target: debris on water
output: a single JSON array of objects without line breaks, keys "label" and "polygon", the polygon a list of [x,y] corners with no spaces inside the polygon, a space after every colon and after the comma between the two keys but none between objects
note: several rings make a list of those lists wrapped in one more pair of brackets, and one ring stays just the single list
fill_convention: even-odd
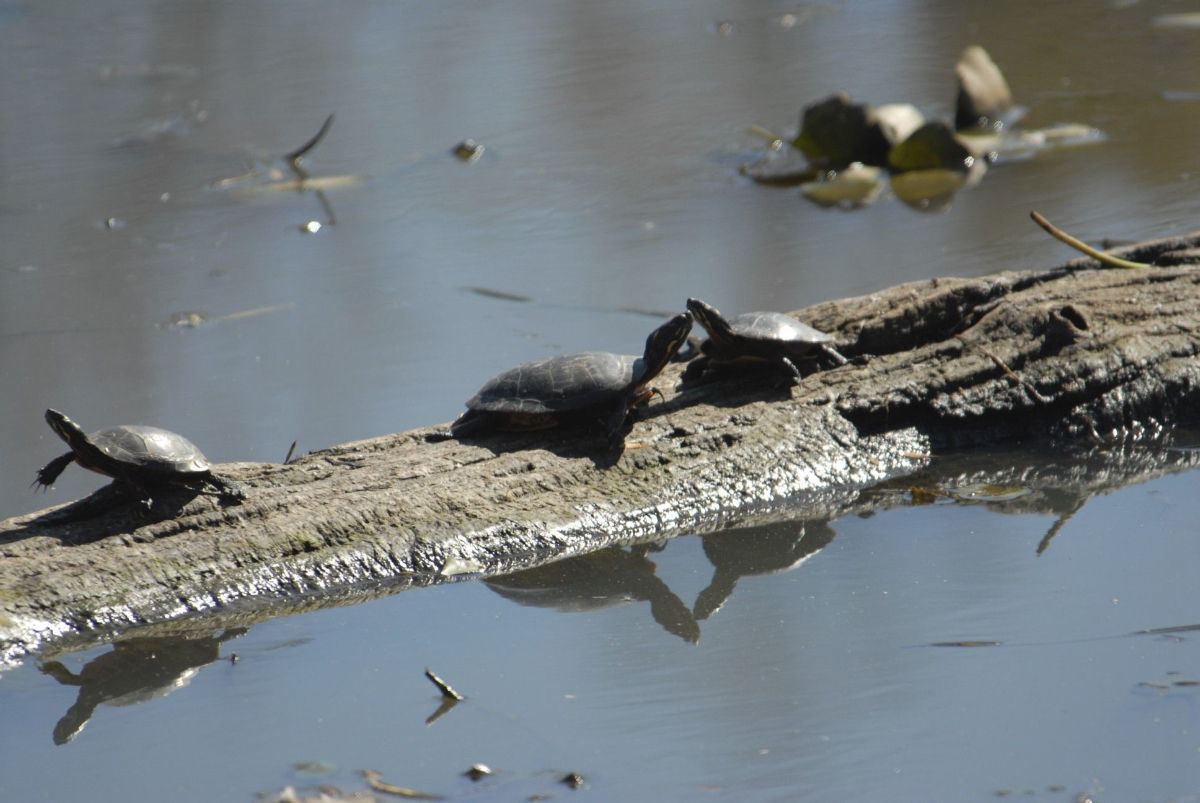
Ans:
[{"label": "debris on water", "polygon": [[463,291],[472,293],[486,297],[501,300],[517,302],[531,302],[535,300],[533,297],[525,295],[513,293],[501,290],[479,286],[466,286],[461,288]]},{"label": "debris on water", "polygon": [[993,647],[1002,646],[1002,642],[996,641],[962,640],[964,641],[948,641],[931,643],[929,646],[936,647],[955,647],[964,648],[987,647]]},{"label": "debris on water", "polygon": [[291,461],[295,451],[298,442],[294,440],[291,444],[283,461],[283,465],[288,465]]},{"label": "debris on water", "polygon": [[1012,94],[1001,71],[984,48],[973,44],[964,50],[955,66],[958,85],[956,104],[955,125],[957,129],[972,128],[1003,127],[1013,113],[1014,108]]},{"label": "debris on water", "polygon": [[169,326],[180,328],[196,328],[209,321],[207,316],[201,312],[193,311],[185,311],[173,314],[168,323]]},{"label": "debris on water", "polygon": [[425,675],[440,691],[444,697],[458,701],[466,700],[466,698],[453,689],[448,683],[437,675],[431,670],[426,667]]},{"label": "debris on water", "polygon": [[259,803],[376,803],[380,799],[366,790],[346,792],[329,785],[322,785],[317,788],[299,790],[289,785],[276,794],[266,793],[259,793],[257,796]]},{"label": "debris on water", "polygon": [[579,773],[573,772],[568,772],[560,778],[560,783],[561,783],[573,789],[578,789],[585,785],[585,779]]},{"label": "debris on water", "polygon": [[302,233],[314,234],[320,231],[323,225],[318,221],[314,220],[311,220],[301,226],[300,229]]},{"label": "debris on water", "polygon": [[473,765],[462,774],[471,780],[477,782],[492,774],[493,771],[485,764],[479,763]]},{"label": "debris on water", "polygon": [[844,93],[837,93],[803,107],[799,132],[788,141],[752,125],[751,132],[769,141],[757,162],[741,166],[742,174],[761,184],[802,185],[803,196],[822,206],[860,207],[870,205],[880,194],[887,176],[845,175],[849,166],[862,165],[890,172],[892,192],[899,200],[920,211],[940,211],[948,207],[958,190],[977,184],[991,162],[1028,157],[1047,148],[1096,143],[1105,140],[1103,132],[1088,126],[1067,123],[1038,130],[1008,130],[1026,110],[1015,104],[1003,74],[981,46],[966,47],[955,67],[958,83],[955,122],[927,121],[919,109],[907,102],[877,106],[854,102]]},{"label": "debris on water", "polygon": [[410,799],[431,800],[441,800],[440,796],[422,792],[417,790],[388,783],[382,780],[382,773],[374,770],[364,769],[361,773],[365,781],[372,789],[389,794]]},{"label": "debris on water", "polygon": [[214,324],[235,321],[294,308],[294,303],[288,303],[263,306],[212,317],[202,312],[196,311],[183,311],[172,314],[165,325],[174,328],[197,328],[207,324]]},{"label": "debris on water", "polygon": [[338,771],[337,765],[329,762],[318,760],[307,760],[296,762],[292,765],[292,769],[297,775],[309,777],[327,777],[332,775]]},{"label": "debris on water", "polygon": [[457,158],[465,162],[470,163],[477,161],[483,154],[486,150],[484,146],[469,138],[458,143],[451,149],[451,153]]}]

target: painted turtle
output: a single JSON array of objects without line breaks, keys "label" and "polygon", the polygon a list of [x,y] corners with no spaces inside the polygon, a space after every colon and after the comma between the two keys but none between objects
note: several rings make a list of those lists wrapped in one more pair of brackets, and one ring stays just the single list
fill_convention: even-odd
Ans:
[{"label": "painted turtle", "polygon": [[450,435],[457,437],[488,429],[515,430],[533,430],[553,427],[571,421],[597,419],[603,422],[609,438],[615,441],[631,407],[649,399],[652,392],[647,386],[662,370],[689,334],[694,319],[687,312],[675,316],[648,336],[643,357],[595,351],[561,355],[517,366],[489,380],[467,403],[468,410],[451,425]]},{"label": "painted turtle", "polygon": [[688,298],[687,308],[709,335],[701,345],[702,356],[693,361],[686,372],[687,378],[697,378],[708,368],[728,365],[742,361],[754,361],[772,363],[783,366],[799,381],[802,375],[795,361],[812,359],[824,354],[837,366],[848,362],[833,346],[830,336],[786,314],[773,312],[749,312],[726,319],[717,309],[698,299]]},{"label": "painted turtle", "polygon": [[70,451],[53,460],[37,472],[35,485],[48,488],[71,462],[76,462],[82,467],[113,478],[119,483],[135,490],[148,505],[152,501],[149,491],[166,485],[196,489],[238,499],[246,497],[246,486],[212,473],[210,462],[194,444],[179,434],[150,426],[122,425],[87,434],[71,419],[59,411],[47,409],[45,419],[54,432],[71,447]]}]

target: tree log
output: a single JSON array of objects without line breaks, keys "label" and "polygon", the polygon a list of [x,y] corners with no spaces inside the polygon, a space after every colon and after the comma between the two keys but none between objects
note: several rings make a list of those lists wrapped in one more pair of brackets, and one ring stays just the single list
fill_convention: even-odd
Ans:
[{"label": "tree log", "polygon": [[829,519],[859,503],[859,490],[922,467],[936,450],[1022,438],[1088,443],[1153,437],[1172,425],[1194,423],[1200,410],[1200,274],[1193,268],[1200,233],[1121,249],[1126,257],[1156,264],[1145,270],[1100,269],[1085,259],[1046,272],[1007,272],[974,279],[938,279],[907,284],[867,296],[816,305],[795,314],[831,334],[852,364],[806,376],[797,387],[785,387],[768,374],[677,388],[682,366],[670,366],[657,382],[664,398],[638,414],[622,454],[614,454],[589,432],[572,429],[493,435],[465,441],[439,440],[429,428],[350,443],[306,455],[288,464],[228,464],[217,468],[254,489],[245,502],[223,506],[215,497],[183,493],[148,512],[131,503],[82,521],[62,521],[64,506],[0,522],[0,661],[49,645],[90,644],[131,627],[179,620],[193,613],[253,608],[259,617],[323,599],[353,598],[387,582],[387,589],[501,574],[619,543],[719,528],[722,523],[799,500]]}]

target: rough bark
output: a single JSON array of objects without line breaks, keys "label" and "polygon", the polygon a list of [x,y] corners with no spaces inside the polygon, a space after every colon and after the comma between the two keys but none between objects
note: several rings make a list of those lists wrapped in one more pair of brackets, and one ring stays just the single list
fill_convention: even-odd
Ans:
[{"label": "rough bark", "polygon": [[0,658],[12,658],[53,641],[91,641],[136,625],[173,621],[195,612],[290,605],[311,592],[354,597],[375,583],[426,584],[458,576],[494,575],[631,540],[692,532],[799,498],[827,517],[852,507],[861,489],[920,467],[936,449],[1028,437],[1100,442],[1155,434],[1165,427],[1196,421],[1200,405],[1200,274],[1189,264],[1200,234],[1123,249],[1124,255],[1160,265],[1146,270],[1106,270],[1082,260],[1051,271],[916,282],[859,298],[826,303],[796,313],[804,320],[835,335],[843,354],[868,358],[808,376],[794,389],[743,379],[673,391],[682,367],[672,365],[656,383],[664,393],[634,424],[623,455],[606,454],[602,441],[577,430],[495,435],[466,442],[427,440],[430,428],[351,443],[307,455],[288,465],[230,464],[218,469],[254,488],[245,503],[221,507],[212,496],[180,496],[170,518],[126,506],[84,522],[60,523],[47,511],[0,522]]}]

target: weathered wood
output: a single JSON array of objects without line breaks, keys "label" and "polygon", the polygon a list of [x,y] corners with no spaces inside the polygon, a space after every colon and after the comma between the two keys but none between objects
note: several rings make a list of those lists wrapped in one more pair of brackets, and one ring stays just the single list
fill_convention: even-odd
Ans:
[{"label": "weathered wood", "polygon": [[0,656],[9,658],[70,635],[96,638],[128,627],[256,601],[275,600],[384,579],[421,585],[464,574],[497,574],[641,537],[672,535],[716,526],[724,519],[801,496],[825,515],[846,509],[856,490],[919,467],[936,448],[1026,436],[1099,441],[1144,435],[1175,423],[1195,421],[1200,410],[1200,273],[1172,255],[1198,247],[1199,235],[1124,249],[1131,258],[1171,265],[1142,271],[1092,270],[1085,261],[1043,273],[1005,273],[974,279],[939,279],[908,284],[868,296],[818,305],[798,313],[804,320],[834,335],[845,356],[872,355],[864,361],[809,376],[795,389],[744,379],[672,391],[682,367],[672,366],[657,382],[666,396],[635,423],[623,455],[605,454],[601,442],[574,431],[500,435],[467,442],[427,440],[430,428],[351,443],[307,455],[288,465],[229,464],[219,469],[254,488],[245,503],[221,507],[213,497],[179,498],[177,515],[146,514],[129,505],[84,522],[60,523],[47,511],[0,522]]}]

